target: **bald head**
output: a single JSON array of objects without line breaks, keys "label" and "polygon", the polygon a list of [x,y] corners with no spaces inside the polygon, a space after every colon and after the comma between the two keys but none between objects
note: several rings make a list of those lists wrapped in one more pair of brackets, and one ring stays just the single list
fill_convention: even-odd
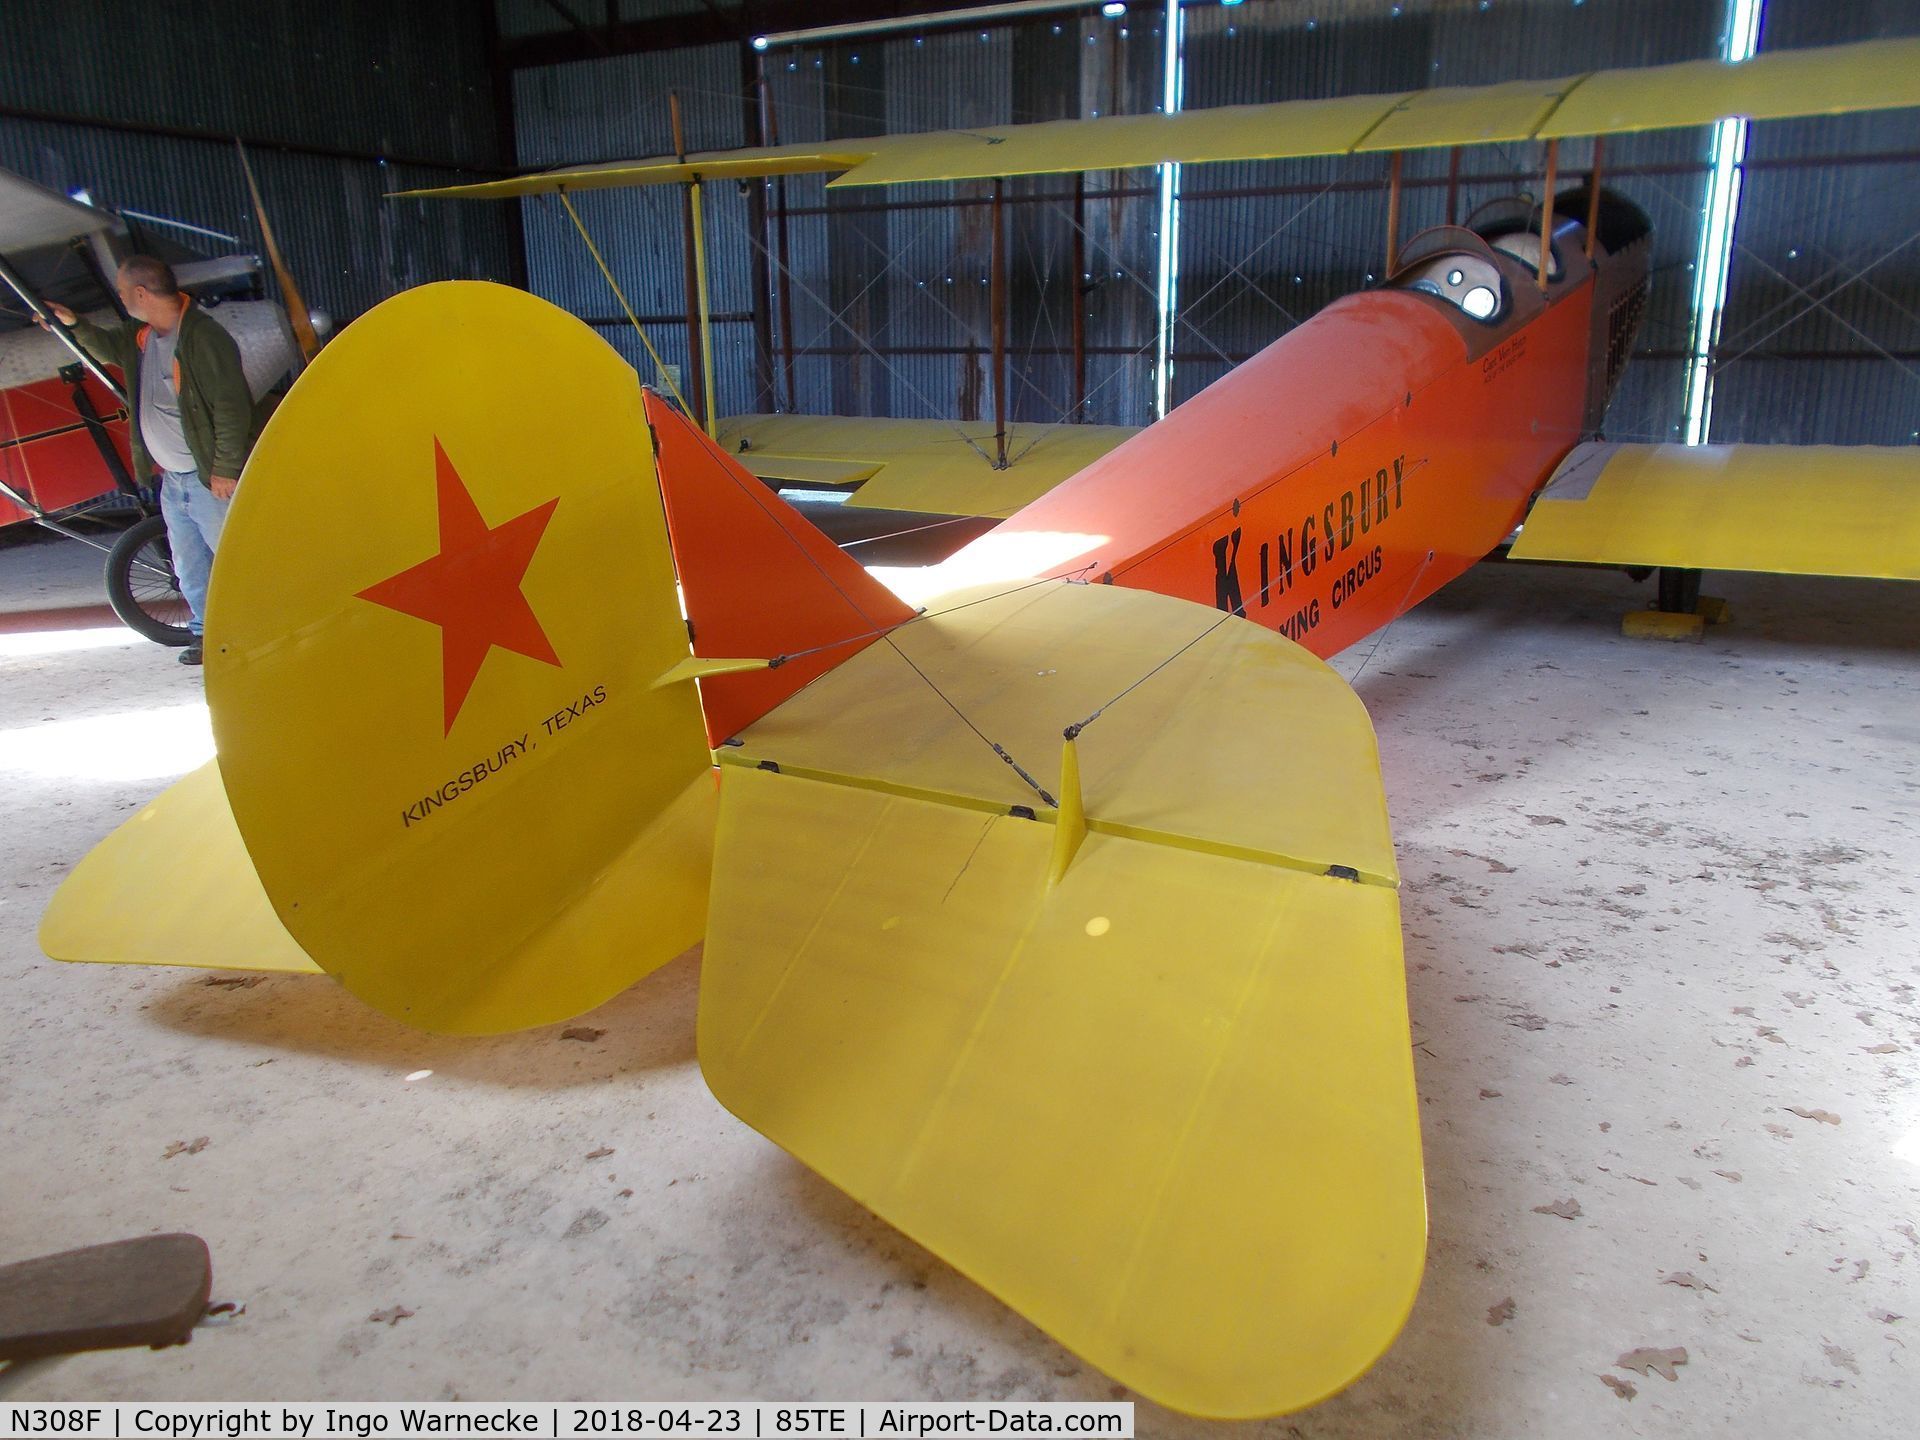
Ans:
[{"label": "bald head", "polygon": [[118,267],[121,277],[157,296],[170,298],[178,294],[177,279],[171,266],[156,257],[142,254],[128,256]]},{"label": "bald head", "polygon": [[174,271],[166,262],[152,256],[137,254],[125,258],[118,267],[116,289],[123,307],[130,316],[169,332],[178,322],[183,303]]}]

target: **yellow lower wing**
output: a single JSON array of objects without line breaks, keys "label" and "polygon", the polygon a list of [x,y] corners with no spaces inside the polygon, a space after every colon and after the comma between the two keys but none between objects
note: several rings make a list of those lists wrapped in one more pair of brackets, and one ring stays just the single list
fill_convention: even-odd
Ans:
[{"label": "yellow lower wing", "polygon": [[132,816],[86,856],[62,884],[41,920],[39,939],[43,950],[54,959],[297,973],[321,973],[279,922],[244,847],[226,798],[217,762],[209,762],[175,784]]},{"label": "yellow lower wing", "polygon": [[993,421],[948,422],[905,419],[753,414],[730,417],[721,423],[718,437],[747,470],[767,481],[831,486],[859,485],[848,503],[861,507],[924,513],[1005,518],[1138,432],[1130,426],[1013,424],[1008,427],[1006,469],[995,468],[998,453]]},{"label": "yellow lower wing", "polygon": [[[1162,1403],[1206,1416],[1261,1416],[1305,1407],[1351,1382],[1392,1342],[1410,1308],[1424,1263],[1425,1209],[1393,863],[1371,730],[1359,702],[1329,668],[1270,632],[1173,599],[1132,591],[1059,584],[937,613],[825,676],[722,752],[722,796],[700,1012],[699,1055],[710,1086],[735,1113],[1105,1371]],[[1105,706],[1076,742],[1086,831],[1055,883],[1061,732]],[[1038,782],[1044,798],[990,747],[996,743]]]},{"label": "yellow lower wing", "polygon": [[1594,443],[1575,448],[1540,495],[1510,553],[1520,559],[1920,580],[1920,450],[1910,447],[1749,445],[1657,446]]}]

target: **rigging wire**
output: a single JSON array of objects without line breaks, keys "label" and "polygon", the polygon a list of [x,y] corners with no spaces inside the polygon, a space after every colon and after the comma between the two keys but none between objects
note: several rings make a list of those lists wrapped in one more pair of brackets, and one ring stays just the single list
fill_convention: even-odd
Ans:
[{"label": "rigging wire", "polygon": [[[900,649],[891,632],[924,617],[914,616],[898,625],[878,627],[874,631],[959,718],[1050,807],[1058,808],[1057,802],[1005,748],[983,732],[917,663]],[[728,480],[755,505],[858,616],[872,624],[872,618],[780,519],[777,513],[768,505],[764,485],[739,473],[737,461],[719,467]],[[775,665],[828,649],[839,648],[867,637],[858,635],[804,651],[772,658]],[[723,461],[732,461],[718,442],[695,427],[694,432],[708,451]]]},{"label": "rigging wire", "polygon": [[685,399],[614,277],[564,188],[555,192],[579,233],[589,252],[656,367],[656,371],[682,409],[691,412]]},{"label": "rigging wire", "polygon": [[[939,408],[921,389],[838,313],[786,265],[770,252],[764,241],[753,234],[752,229],[744,220],[735,220],[735,224],[753,248],[806,297],[831,317],[829,323],[838,325],[932,412],[937,413]],[[993,458],[956,423],[948,422],[957,436],[991,466]],[[886,273],[883,269],[868,286],[869,290]]]}]

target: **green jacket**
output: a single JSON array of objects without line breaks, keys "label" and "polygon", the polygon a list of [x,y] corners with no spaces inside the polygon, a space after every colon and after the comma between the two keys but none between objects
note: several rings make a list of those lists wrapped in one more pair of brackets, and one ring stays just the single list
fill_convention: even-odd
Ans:
[{"label": "green jacket", "polygon": [[[216,475],[238,479],[261,426],[233,336],[195,304],[190,303],[182,316],[174,358],[174,373],[184,434],[202,485]],[[141,366],[150,326],[130,320],[106,329],[79,317],[72,328],[73,337],[98,361],[119,367],[126,380],[129,397],[131,448],[135,475],[143,481],[155,469],[140,429]]]}]

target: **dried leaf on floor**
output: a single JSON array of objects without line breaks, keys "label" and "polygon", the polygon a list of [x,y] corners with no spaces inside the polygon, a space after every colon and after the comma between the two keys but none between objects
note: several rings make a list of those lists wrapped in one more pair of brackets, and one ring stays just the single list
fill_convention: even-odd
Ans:
[{"label": "dried leaf on floor", "polygon": [[609,1156],[615,1153],[614,1147],[601,1146],[587,1153],[585,1158],[589,1160],[595,1160]]},{"label": "dried leaf on floor", "polygon": [[1698,1292],[1711,1292],[1718,1293],[1716,1288],[1690,1272],[1683,1271],[1669,1273],[1662,1278],[1661,1284],[1677,1286]]},{"label": "dried leaf on floor", "polygon": [[1569,1220],[1579,1217],[1583,1212],[1576,1198],[1568,1198],[1550,1204],[1533,1207],[1533,1213],[1550,1215]]},{"label": "dried leaf on floor", "polygon": [[1891,1054],[1900,1052],[1903,1047],[1895,1043],[1887,1042],[1864,1048],[1865,1053],[1877,1055]]},{"label": "dried leaf on floor", "polygon": [[368,1317],[368,1321],[374,1323],[383,1323],[391,1327],[398,1324],[401,1320],[414,1317],[415,1312],[404,1306],[397,1305],[389,1309],[374,1311]]},{"label": "dried leaf on floor", "polygon": [[1905,1318],[1902,1314],[1882,1309],[1878,1309],[1870,1312],[1870,1317],[1881,1324],[1891,1324]]},{"label": "dried leaf on floor", "polygon": [[1483,1099],[1500,1098],[1503,1092],[1482,1087],[1479,1091],[1479,1098]]},{"label": "dried leaf on floor", "polygon": [[1535,826],[1549,826],[1553,825],[1564,826],[1567,822],[1561,817],[1549,815],[1529,814],[1525,817]]},{"label": "dried leaf on floor", "polygon": [[1570,1086],[1575,1083],[1571,1077],[1563,1073],[1556,1073],[1550,1077],[1550,1082],[1557,1085]]},{"label": "dried leaf on floor", "polygon": [[1545,1029],[1548,1023],[1545,1017],[1529,1012],[1511,1012],[1505,1017],[1505,1022],[1518,1028],[1529,1031],[1537,1031]]},{"label": "dried leaf on floor", "polygon": [[1755,1062],[1753,1056],[1742,1056],[1734,1062],[1735,1068],[1744,1068],[1751,1067]]},{"label": "dried leaf on floor", "polygon": [[1823,1345],[1824,1353],[1830,1364],[1858,1375],[1860,1372],[1854,1356],[1850,1351],[1842,1347],[1830,1343]]},{"label": "dried leaf on floor", "polygon": [[1491,1326],[1500,1327],[1508,1320],[1513,1318],[1516,1312],[1516,1302],[1510,1296],[1487,1309],[1487,1323]]},{"label": "dried leaf on floor", "polygon": [[1740,1183],[1743,1178],[1741,1172],[1729,1170],[1716,1169],[1713,1173],[1733,1183]]},{"label": "dried leaf on floor", "polygon": [[1619,1399],[1631,1401],[1637,1393],[1637,1388],[1632,1382],[1621,1380],[1614,1376],[1602,1374],[1599,1378]]},{"label": "dried leaf on floor", "polygon": [[210,1137],[200,1136],[189,1142],[174,1141],[169,1144],[163,1153],[163,1159],[172,1158],[177,1155],[184,1154],[192,1155],[200,1153],[210,1144]]},{"label": "dried leaf on floor", "polygon": [[1687,1363],[1688,1353],[1684,1347],[1659,1348],[1641,1347],[1623,1354],[1614,1362],[1618,1368],[1636,1371],[1644,1377],[1656,1372],[1669,1381],[1677,1381],[1676,1367]]},{"label": "dried leaf on floor", "polygon": [[1491,873],[1506,874],[1515,873],[1515,869],[1497,859],[1461,849],[1452,849],[1448,853],[1457,858],[1467,858],[1479,860],[1487,865]]},{"label": "dried leaf on floor", "polygon": [[1795,1106],[1787,1106],[1788,1111],[1802,1118],[1837,1126],[1841,1124],[1841,1117],[1834,1113],[1823,1109],[1812,1109]]},{"label": "dried leaf on floor", "polygon": [[251,988],[260,984],[267,978],[263,975],[209,975],[201,982],[207,986],[227,988]]},{"label": "dried leaf on floor", "polygon": [[599,1041],[606,1033],[604,1029],[587,1026],[569,1026],[561,1032],[560,1039],[591,1043]]}]

